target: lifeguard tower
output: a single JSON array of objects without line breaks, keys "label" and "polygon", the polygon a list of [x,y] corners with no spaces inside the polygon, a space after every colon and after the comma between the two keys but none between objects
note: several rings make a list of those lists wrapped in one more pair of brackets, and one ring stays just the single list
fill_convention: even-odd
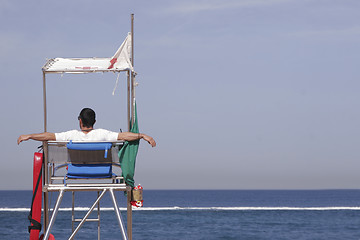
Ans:
[{"label": "lifeguard tower", "polygon": [[[67,239],[73,239],[76,234],[83,224],[88,221],[98,221],[98,239],[100,239],[100,217],[93,219],[88,218],[92,211],[97,208],[99,211],[99,200],[107,193],[109,193],[114,207],[121,233],[122,239],[132,239],[132,206],[131,204],[132,188],[125,180],[122,176],[117,176],[113,174],[113,168],[119,167],[118,151],[124,144],[124,142],[105,142],[90,143],[45,141],[43,144],[44,153],[43,176],[44,183],[42,189],[44,201],[43,202],[43,222],[44,240],[48,240],[65,192],[71,192],[74,196],[77,191],[91,191],[98,192],[98,196],[96,200],[82,219],[76,219],[74,216],[74,202],[73,205],[72,224],[73,228],[71,236]],[[48,60],[42,69],[43,73],[44,126],[44,131],[47,132],[47,110],[46,87],[46,75],[51,74],[78,73],[86,73],[109,72],[118,73],[122,72],[126,73],[127,79],[127,119],[129,132],[134,123],[136,111],[135,100],[135,80],[134,61],[133,28],[134,16],[132,13],[131,18],[131,31],[113,57],[109,58],[56,58]],[[127,193],[127,225],[122,219],[118,204],[114,194],[115,191],[122,191]],[[49,192],[57,192],[58,196],[54,206],[49,206]]]}]

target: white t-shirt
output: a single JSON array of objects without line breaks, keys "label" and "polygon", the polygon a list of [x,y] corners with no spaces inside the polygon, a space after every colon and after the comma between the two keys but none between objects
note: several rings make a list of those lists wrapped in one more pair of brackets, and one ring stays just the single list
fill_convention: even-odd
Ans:
[{"label": "white t-shirt", "polygon": [[118,134],[119,133],[110,131],[103,129],[94,129],[87,133],[85,133],[79,130],[72,130],[64,132],[59,133],[55,133],[56,142],[57,141],[71,141],[69,140],[78,141],[107,141],[112,142],[117,141],[118,135]]}]

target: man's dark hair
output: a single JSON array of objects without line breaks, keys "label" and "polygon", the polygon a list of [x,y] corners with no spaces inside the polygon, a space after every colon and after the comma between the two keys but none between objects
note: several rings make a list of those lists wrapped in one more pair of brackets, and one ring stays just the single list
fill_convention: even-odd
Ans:
[{"label": "man's dark hair", "polygon": [[79,115],[78,119],[81,119],[84,127],[93,127],[93,124],[94,126],[96,119],[95,121],[96,116],[94,111],[92,109],[88,108],[83,108],[85,109],[82,109]]}]

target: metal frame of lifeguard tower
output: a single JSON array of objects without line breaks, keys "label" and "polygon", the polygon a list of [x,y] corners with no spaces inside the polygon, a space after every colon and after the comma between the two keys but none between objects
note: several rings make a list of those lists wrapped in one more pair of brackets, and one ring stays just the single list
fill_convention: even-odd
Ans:
[{"label": "metal frame of lifeguard tower", "polygon": [[[127,116],[128,126],[129,132],[134,120],[135,110],[135,76],[136,74],[133,69],[120,70],[116,69],[98,69],[100,70],[92,69],[86,69],[83,71],[73,71],[77,73],[82,72],[82,73],[103,72],[127,72]],[[50,209],[49,198],[49,192],[54,191],[51,184],[48,167],[49,163],[48,161],[49,157],[49,143],[46,141],[43,142],[44,156],[44,160],[43,177],[44,181],[43,190],[43,199],[44,197],[43,206],[44,211],[43,221],[44,233],[46,232],[49,226]],[[132,207],[130,203],[131,199],[131,187],[126,185],[120,191],[127,191],[127,235],[128,239],[132,240]],[[46,68],[43,68],[43,86],[44,128],[44,132],[47,132],[47,110],[46,87],[46,74],[53,73],[72,73],[72,71],[68,71],[57,72],[47,71]],[[134,14],[131,14],[131,32],[128,34],[131,34],[131,65],[134,66]],[[96,187],[93,189],[79,187],[77,188],[73,188],[74,191],[96,191]],[[109,192],[113,195],[112,191]],[[119,191],[120,188],[116,189]]]}]

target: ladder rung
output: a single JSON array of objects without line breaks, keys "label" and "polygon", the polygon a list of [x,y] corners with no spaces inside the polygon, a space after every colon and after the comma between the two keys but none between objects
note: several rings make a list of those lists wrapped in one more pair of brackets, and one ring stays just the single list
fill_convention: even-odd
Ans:
[{"label": "ladder rung", "polygon": [[[93,222],[100,221],[100,219],[98,218],[96,219],[86,219],[85,222]],[[74,220],[72,221],[74,222],[80,222],[84,219],[76,219]]]}]

